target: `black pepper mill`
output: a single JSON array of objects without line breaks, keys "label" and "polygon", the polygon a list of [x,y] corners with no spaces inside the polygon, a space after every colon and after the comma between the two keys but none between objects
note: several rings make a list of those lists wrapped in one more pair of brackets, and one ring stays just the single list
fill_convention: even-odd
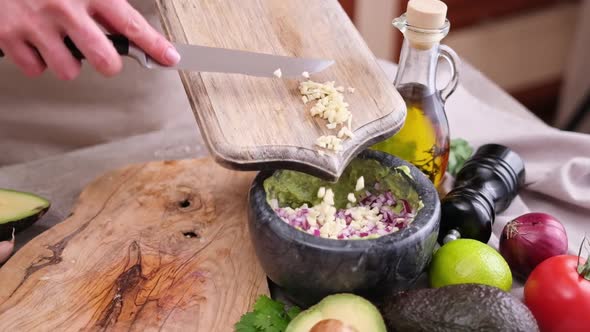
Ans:
[{"label": "black pepper mill", "polygon": [[523,160],[513,151],[504,146],[496,144],[488,144],[480,147],[475,153],[464,165],[456,177],[454,187],[441,201],[441,223],[438,240],[441,245],[461,237],[478,240],[486,244],[490,240],[495,216],[508,208],[520,188],[524,185],[525,177],[525,169]]}]

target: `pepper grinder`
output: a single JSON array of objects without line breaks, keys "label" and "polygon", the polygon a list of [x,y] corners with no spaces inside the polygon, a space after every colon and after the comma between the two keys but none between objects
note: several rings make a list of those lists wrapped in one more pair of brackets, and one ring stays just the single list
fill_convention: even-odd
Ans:
[{"label": "pepper grinder", "polygon": [[459,238],[471,238],[485,243],[489,241],[496,215],[506,210],[517,194],[519,189],[524,185],[525,177],[525,170],[524,163],[520,156],[507,147],[497,144],[488,144],[480,147],[475,153],[464,165],[457,175],[453,188],[441,201],[441,223],[438,240],[441,245]]}]

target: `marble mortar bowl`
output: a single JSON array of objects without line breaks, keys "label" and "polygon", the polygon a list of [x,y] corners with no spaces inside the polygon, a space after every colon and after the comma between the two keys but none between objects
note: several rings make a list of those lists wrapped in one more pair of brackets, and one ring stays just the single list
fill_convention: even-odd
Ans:
[{"label": "marble mortar bowl", "polygon": [[431,181],[416,167],[392,155],[372,150],[365,150],[357,158],[378,160],[382,165],[395,171],[398,166],[408,166],[412,179],[405,177],[419,196],[424,205],[410,225],[397,232],[373,239],[347,240],[340,240],[315,237],[299,230],[281,220],[268,203],[263,185],[264,181],[272,175],[274,171],[265,171],[258,173],[251,186],[248,199],[249,232],[258,260],[268,277],[293,304],[306,308],[330,294],[346,292],[359,294],[377,302],[380,295],[390,291],[405,290],[411,288],[430,262],[438,234],[440,219],[440,203],[437,191]]}]

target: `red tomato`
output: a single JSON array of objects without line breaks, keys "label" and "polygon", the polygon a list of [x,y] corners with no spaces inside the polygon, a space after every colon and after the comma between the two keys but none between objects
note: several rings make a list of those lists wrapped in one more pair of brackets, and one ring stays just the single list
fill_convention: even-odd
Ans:
[{"label": "red tomato", "polygon": [[[534,269],[526,281],[524,289],[524,301],[535,317],[542,332],[562,331],[575,332],[590,331],[590,282],[582,277],[577,271],[578,257],[571,255],[558,255],[545,260]],[[580,259],[581,264],[585,263],[585,259]]]}]

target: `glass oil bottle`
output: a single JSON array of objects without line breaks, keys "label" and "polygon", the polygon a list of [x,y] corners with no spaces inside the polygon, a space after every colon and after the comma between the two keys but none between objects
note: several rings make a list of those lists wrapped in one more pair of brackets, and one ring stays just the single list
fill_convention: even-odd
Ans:
[{"label": "glass oil bottle", "polygon": [[[458,83],[458,69],[459,59],[453,50],[439,42],[448,34],[450,24],[446,17],[446,4],[437,0],[411,0],[408,4],[407,12],[394,20],[393,25],[403,33],[404,37],[398,69],[394,84],[406,103],[407,113],[405,122],[401,130],[392,137],[373,146],[372,148],[397,156],[413,164],[423,171],[437,187],[440,184],[446,171],[450,148],[450,133],[444,107],[445,101],[454,91]],[[436,87],[436,74],[439,59],[446,60],[450,66],[451,78],[446,87],[438,91]]]}]

